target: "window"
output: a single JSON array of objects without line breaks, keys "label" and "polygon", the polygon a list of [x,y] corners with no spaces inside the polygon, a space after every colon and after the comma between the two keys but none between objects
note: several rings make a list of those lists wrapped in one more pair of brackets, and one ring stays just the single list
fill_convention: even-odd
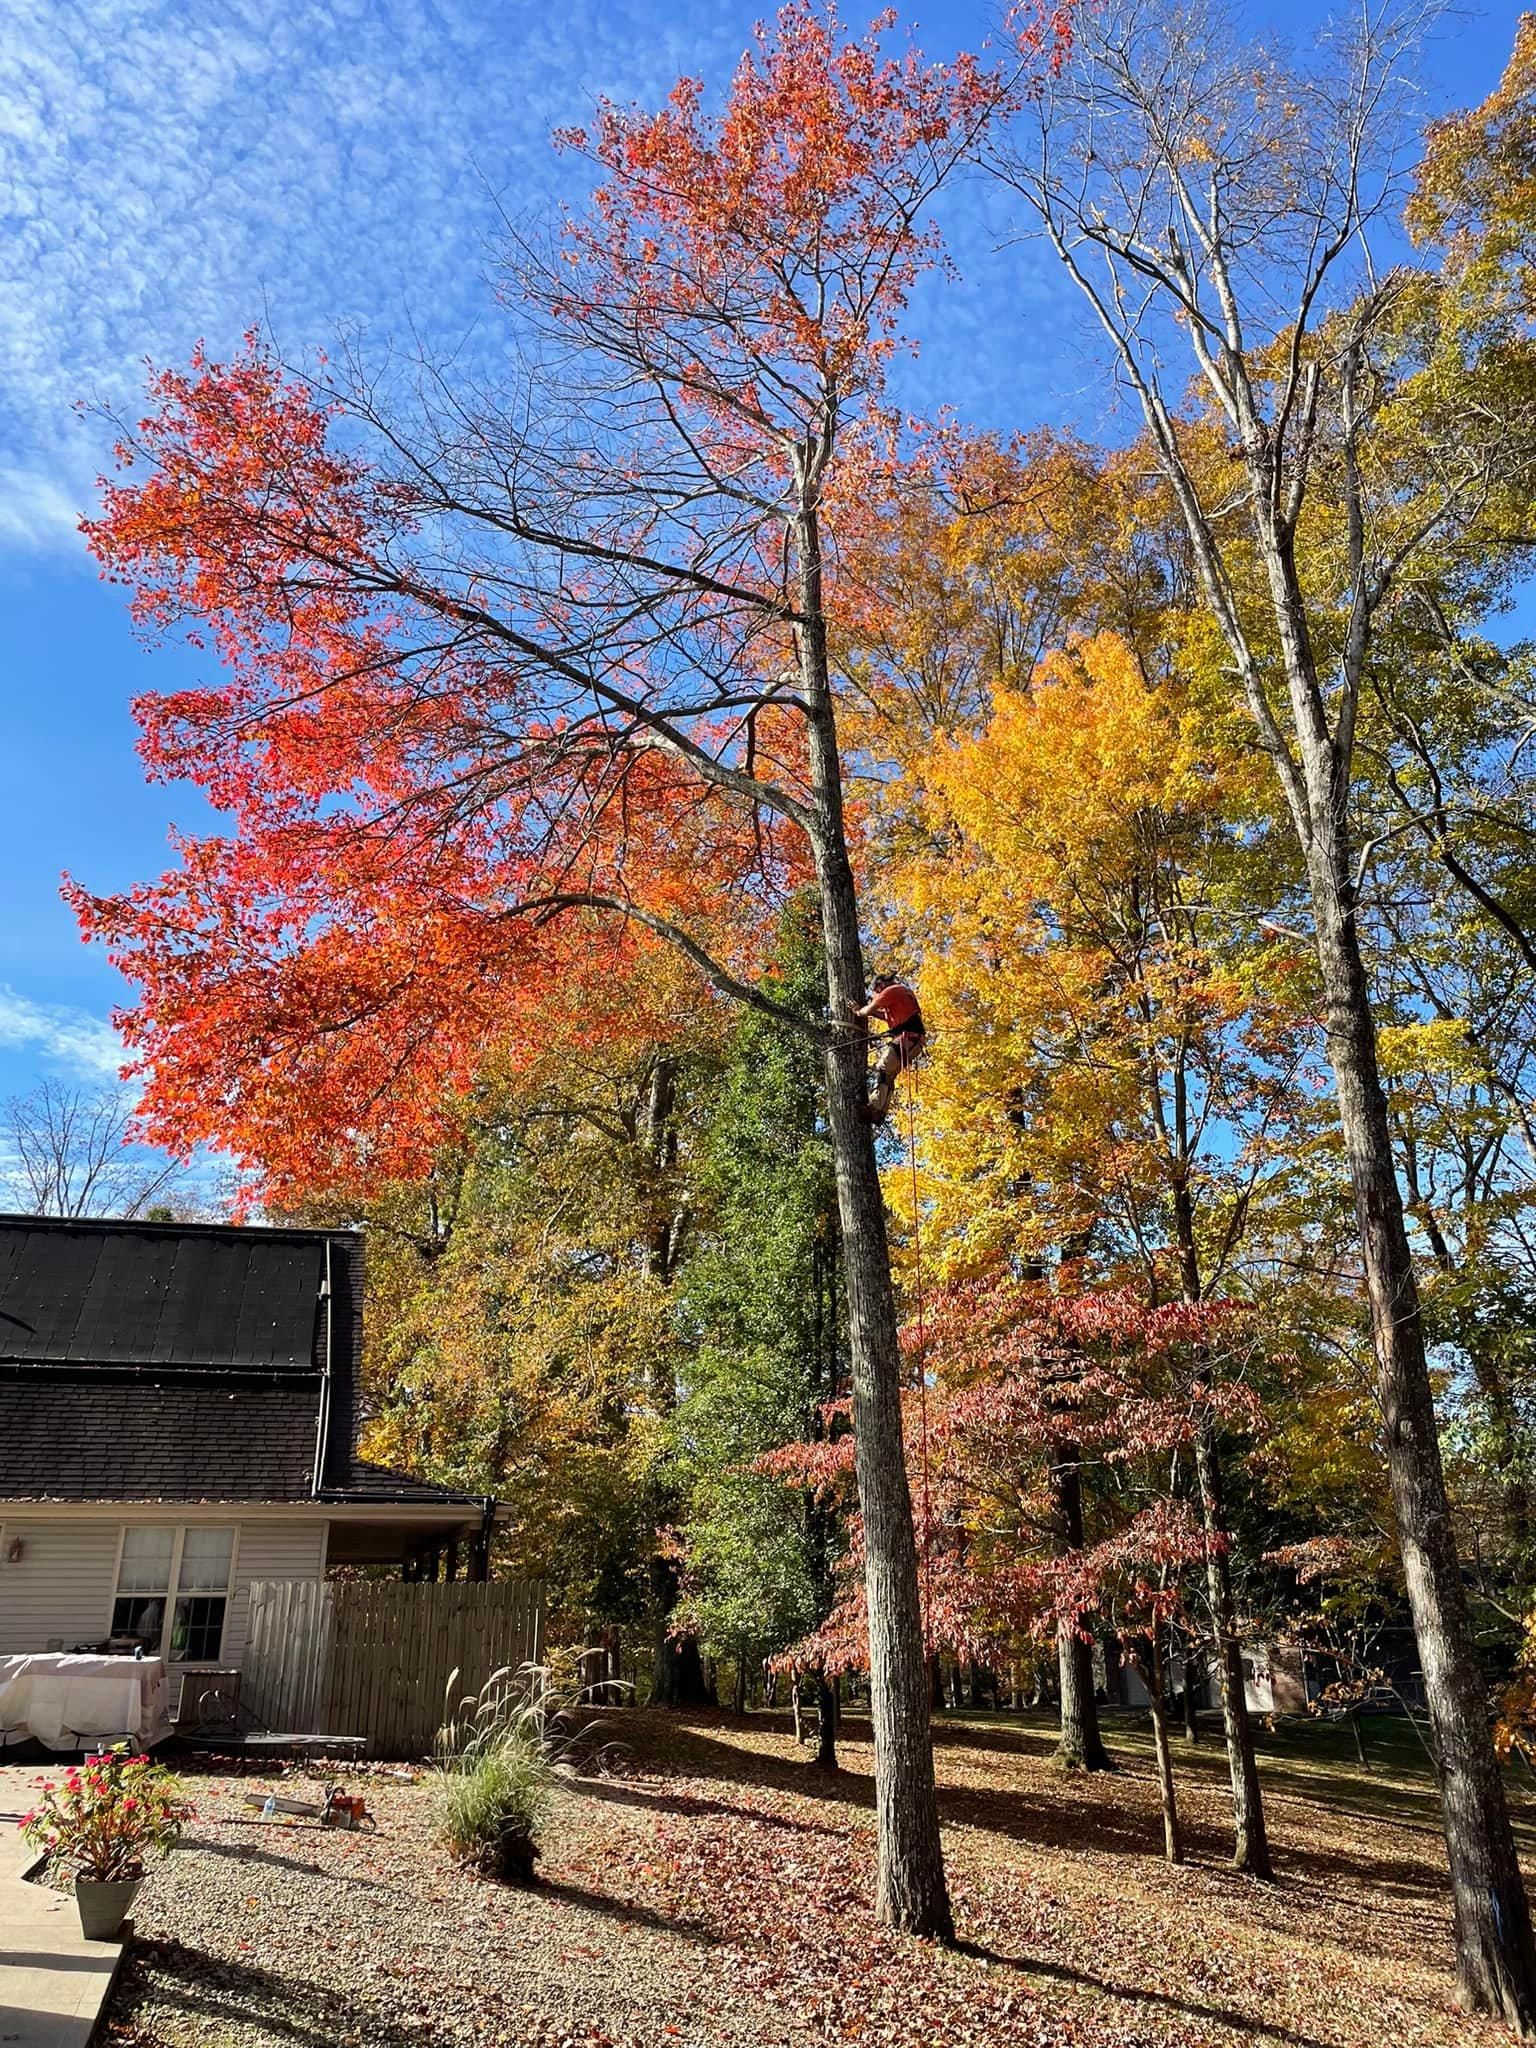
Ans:
[{"label": "window", "polygon": [[218,1658],[222,1636],[234,1542],[233,1528],[188,1528],[183,1535],[170,1656],[173,1661],[212,1661]]},{"label": "window", "polygon": [[164,1624],[174,1558],[177,1532],[174,1528],[130,1527],[124,1533],[111,1630],[113,1641],[125,1647],[138,1647],[150,1654],[158,1653],[164,1632]]},{"label": "window", "polygon": [[141,1648],[149,1655],[163,1654],[175,1662],[212,1662],[219,1657],[231,1575],[235,1534],[233,1528],[128,1527],[124,1533],[110,1632],[115,1645]]}]

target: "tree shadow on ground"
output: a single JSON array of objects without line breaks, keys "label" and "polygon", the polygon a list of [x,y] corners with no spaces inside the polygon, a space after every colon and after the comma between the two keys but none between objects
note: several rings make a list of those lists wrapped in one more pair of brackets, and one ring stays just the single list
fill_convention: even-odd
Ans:
[{"label": "tree shadow on ground", "polygon": [[[1156,1811],[1114,1806],[1094,1798],[1049,1798],[1002,1787],[947,1786],[939,1788],[941,1820],[948,1825],[973,1827],[1025,1844],[1161,1857],[1161,1821]],[[874,1808],[874,1783],[868,1772],[844,1769],[829,1774],[807,1762],[737,1745],[695,1723],[669,1727],[665,1746],[649,1762],[681,1773],[863,1809]],[[747,1818],[769,1819],[752,1807],[734,1809]],[[1197,1822],[1187,1831],[1193,1840],[1204,1839]],[[1070,1782],[1079,1789],[1092,1781],[1078,1778]],[[1130,1774],[1119,1774],[1109,1783],[1126,1782]],[[1219,1842],[1212,1836],[1213,1853],[1219,1853]]]},{"label": "tree shadow on ground", "polygon": [[1134,2006],[1151,2004],[1188,2018],[1229,2029],[1245,2042],[1258,2040],[1284,2043],[1289,2048],[1332,2048],[1319,2037],[1298,2032],[1259,2014],[1179,1997],[1172,1993],[1118,1983],[1112,1979],[1049,1960],[1010,1955],[974,1942],[961,1942],[956,1945],[961,1952],[1028,1978],[1046,1978],[1095,1991]]},{"label": "tree shadow on ground", "polygon": [[[709,1724],[692,1715],[687,1722],[670,1720],[661,1731],[662,1741],[639,1740],[635,1745],[635,1759],[647,1773],[664,1772],[793,1793],[807,1798],[827,1800],[841,1806],[874,1807],[873,1777],[866,1771],[843,1768],[833,1772],[818,1769],[808,1758],[784,1757],[731,1742],[722,1732],[734,1725],[723,1716]],[[854,1740],[869,1741],[867,1730]]]},{"label": "tree shadow on ground", "polygon": [[[984,1721],[969,1722],[954,1720],[935,1714],[931,1726],[935,1749],[976,1749],[1048,1760],[1059,1745],[1055,1729],[1038,1728],[1025,1723],[1008,1723]],[[1106,1741],[1112,1736],[1113,1730],[1105,1727]]]},{"label": "tree shadow on ground", "polygon": [[294,1855],[282,1855],[253,1844],[222,1842],[200,1835],[184,1837],[176,1848],[176,1855],[209,1854],[240,1862],[261,1863],[308,1877],[318,1876],[328,1881],[377,1890],[390,1889],[382,1880],[335,1870]]},{"label": "tree shadow on ground", "polygon": [[531,1889],[531,1895],[559,1902],[602,1918],[638,1925],[707,1947],[719,1946],[720,1937],[703,1922],[685,1915],[667,1913],[563,1880],[541,1878]]},{"label": "tree shadow on ground", "polygon": [[[940,1785],[940,1817],[946,1825],[974,1828],[1023,1845],[1162,1860],[1162,1823],[1155,1799],[1132,1805],[1116,1795],[1116,1786],[1149,1784],[1146,1766],[1103,1775],[1067,1777],[1037,1792],[1002,1786]],[[729,1741],[730,1720],[691,1718],[667,1725],[664,1742],[648,1757],[643,1743],[636,1754],[653,1768],[870,1810],[874,1802],[873,1778],[865,1771],[826,1773],[803,1761]],[[1277,1842],[1275,1852],[1281,1879],[1344,1881],[1409,1900],[1438,1898],[1445,1881],[1433,1856],[1420,1861],[1362,1848],[1348,1853],[1290,1840]],[[1246,1885],[1256,1881],[1230,1869],[1231,1837],[1222,1826],[1186,1809],[1183,1816],[1186,1847],[1202,1867]],[[1006,1743],[992,1741],[993,1730],[948,1724],[936,1734],[936,1748],[1000,1752],[1036,1761],[1043,1743],[1029,1743],[1028,1731],[1005,1730]],[[1318,1803],[1334,1816],[1355,1813],[1340,1784],[1321,1779],[1302,1794],[1277,1774],[1265,1790]],[[1225,1753],[1219,1754],[1209,1783],[1197,1789],[1218,1795],[1228,1781]],[[749,1807],[735,1810],[759,1821],[772,1818]],[[867,1741],[867,1724],[849,1733]],[[1438,1841],[1439,1830],[1417,1827]]]},{"label": "tree shadow on ground", "polygon": [[[348,2033],[356,2036],[360,2015],[356,1993],[344,1993],[250,1963],[237,1962],[176,1942],[136,1944],[113,2006],[116,2023],[130,2022],[141,1999],[178,2008],[210,2034],[216,2025],[245,2031],[259,2026],[262,2040],[298,2044],[298,2048],[331,2048]],[[368,2008],[365,2022],[370,2048],[421,2048],[423,2029],[420,2021],[394,2021]]]},{"label": "tree shadow on ground", "polygon": [[733,1818],[749,1818],[771,1827],[802,1834],[837,1836],[843,1832],[840,1828],[747,1807],[735,1802],[651,1790],[638,1781],[609,1777],[580,1779],[572,1788],[588,1798],[632,1806],[643,1810],[683,1817],[716,1815]]}]

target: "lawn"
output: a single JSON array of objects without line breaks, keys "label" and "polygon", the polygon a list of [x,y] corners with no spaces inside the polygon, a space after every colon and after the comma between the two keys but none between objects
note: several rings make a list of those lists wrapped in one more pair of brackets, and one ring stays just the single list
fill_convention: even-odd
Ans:
[{"label": "lawn", "polygon": [[[624,1752],[616,1775],[566,1786],[535,1892],[500,1891],[449,1866],[431,1842],[426,1786],[376,1769],[364,1783],[380,1832],[362,1837],[260,1822],[241,1797],[276,1780],[209,1773],[193,1780],[201,1814],[185,1845],[147,1884],[135,1916],[139,1938],[109,2014],[107,2040],[147,2048],[491,2043],[526,2048],[676,2048],[864,2041],[890,2048],[1071,2043],[1076,2048],[1342,2048],[1508,2041],[1500,2027],[1465,2021],[1451,2009],[1449,1918],[1435,1804],[1422,1755],[1401,1723],[1366,1724],[1373,1769],[1363,1774],[1344,1731],[1303,1725],[1267,1735],[1262,1769],[1279,1878],[1265,1885],[1225,1870],[1224,1757],[1214,1738],[1177,1758],[1192,1861],[1178,1872],[1164,1865],[1148,1742],[1139,1723],[1114,1723],[1110,1739],[1125,1768],[1114,1778],[1066,1779],[1052,1769],[1044,1722],[956,1716],[937,1729],[949,1862],[962,1944],[949,1951],[881,1933],[869,1913],[872,1831],[868,1730],[850,1720],[842,1773],[827,1780],[801,1760],[781,1716],[612,1716]],[[1523,1783],[1511,1786],[1527,1841],[1536,1814]]]}]

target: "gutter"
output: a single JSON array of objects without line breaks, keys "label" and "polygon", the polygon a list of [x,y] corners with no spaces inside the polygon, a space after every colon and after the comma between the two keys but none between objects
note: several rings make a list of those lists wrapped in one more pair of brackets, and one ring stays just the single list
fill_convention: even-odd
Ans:
[{"label": "gutter", "polygon": [[317,1500],[323,1490],[331,1419],[334,1328],[333,1306],[334,1296],[332,1270],[332,1240],[327,1235],[324,1248],[324,1273],[321,1295],[324,1304],[325,1362],[318,1405],[316,1444],[312,1483],[312,1494]]}]

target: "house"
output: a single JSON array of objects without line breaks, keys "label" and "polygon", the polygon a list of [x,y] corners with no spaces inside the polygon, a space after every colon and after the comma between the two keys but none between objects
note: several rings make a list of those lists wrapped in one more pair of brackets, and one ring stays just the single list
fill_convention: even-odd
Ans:
[{"label": "house", "polygon": [[396,1566],[405,1578],[484,1577],[494,1502],[445,1490],[361,1461],[355,1447],[363,1277],[363,1238],[353,1231],[0,1216],[0,1653],[108,1647],[166,1657],[172,1680],[194,1671],[238,1666],[247,1636],[252,1582],[321,1580],[337,1566]]},{"label": "house", "polygon": [[[1251,1715],[1302,1714],[1307,1711],[1308,1691],[1301,1652],[1296,1646],[1262,1641],[1242,1644],[1240,1651],[1244,1678],[1245,1702]],[[1144,1707],[1149,1703],[1146,1687],[1135,1667],[1127,1663],[1120,1669],[1121,1701],[1127,1706]],[[1207,1663],[1202,1664],[1195,1690],[1196,1705],[1203,1710],[1221,1703],[1216,1674]],[[1176,1654],[1169,1661],[1165,1685],[1170,1703],[1183,1699],[1184,1665]]]}]

